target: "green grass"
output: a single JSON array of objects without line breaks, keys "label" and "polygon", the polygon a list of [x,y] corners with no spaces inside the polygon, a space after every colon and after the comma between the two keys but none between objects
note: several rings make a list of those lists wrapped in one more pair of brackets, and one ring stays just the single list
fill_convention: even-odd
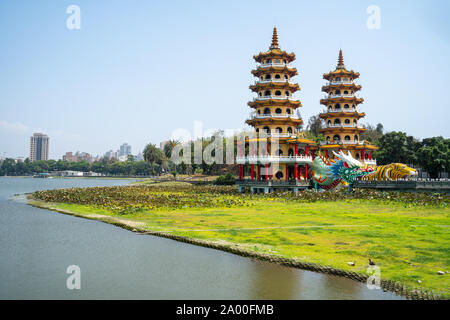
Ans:
[{"label": "green grass", "polygon": [[[130,214],[119,214],[108,209],[85,205],[73,204],[53,204],[54,208],[72,211],[87,216],[94,214],[117,218],[126,221],[140,222],[143,229],[169,232],[178,235],[233,244],[238,244],[241,248],[330,266],[342,269],[366,273],[368,258],[374,260],[381,269],[381,277],[399,281],[413,287],[419,287],[441,293],[446,297],[450,296],[450,274],[438,275],[437,270],[446,271],[450,269],[450,210],[446,208],[438,208],[430,206],[407,207],[396,203],[387,204],[374,200],[342,200],[331,202],[320,201],[311,203],[257,197],[251,199],[252,205],[244,207],[218,208],[196,208],[143,210]],[[347,266],[350,261],[357,263],[354,267]],[[417,280],[423,281],[418,285]]]}]

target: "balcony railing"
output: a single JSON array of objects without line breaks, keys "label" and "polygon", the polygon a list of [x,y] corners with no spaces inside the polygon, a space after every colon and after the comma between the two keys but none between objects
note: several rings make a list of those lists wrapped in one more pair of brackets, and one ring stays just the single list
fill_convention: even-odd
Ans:
[{"label": "balcony railing", "polygon": [[284,113],[284,114],[271,113],[269,114],[258,114],[253,113],[252,115],[251,113],[251,119],[257,119],[276,118],[286,118],[295,119],[299,119],[299,117],[297,115]]},{"label": "balcony railing", "polygon": [[331,141],[324,141],[320,142],[320,145],[332,145],[336,144],[351,145],[355,145],[355,144],[359,145],[363,145],[364,143],[364,141],[348,140],[340,141],[342,140],[335,140]]},{"label": "balcony railing", "polygon": [[282,95],[276,96],[278,95],[271,95],[269,96],[259,96],[255,98],[254,97],[254,101],[258,101],[271,100],[269,99],[276,100],[285,100],[296,101],[300,101],[290,96]]},{"label": "balcony railing", "polygon": [[333,113],[350,112],[357,112],[356,108],[346,108],[342,109],[337,109],[325,110],[321,113]]},{"label": "balcony railing", "polygon": [[354,128],[352,127],[359,128],[364,128],[363,126],[355,124],[328,124],[324,127],[327,128],[342,128],[340,127],[347,128]]},{"label": "balcony railing", "polygon": [[295,84],[295,82],[291,81],[288,79],[265,79],[263,80],[259,80],[255,81],[255,85],[259,84],[272,83],[284,83]]},{"label": "balcony railing", "polygon": [[352,84],[355,82],[351,81],[347,81],[349,80],[345,81],[341,80],[342,81],[330,81],[326,84],[328,85],[332,85],[347,84]]},{"label": "balcony railing", "polygon": [[282,163],[312,163],[312,156],[275,156],[270,155],[266,156],[253,156],[237,157],[235,161],[239,164],[250,163],[273,163],[277,162]]},{"label": "balcony railing", "polygon": [[260,68],[264,68],[277,67],[285,67],[292,68],[290,64],[288,63],[277,63],[271,62],[273,63],[263,63],[259,65]]},{"label": "balcony railing", "polygon": [[337,98],[352,98],[356,97],[356,98],[358,97],[354,94],[329,94],[328,96],[324,96],[324,99]]}]

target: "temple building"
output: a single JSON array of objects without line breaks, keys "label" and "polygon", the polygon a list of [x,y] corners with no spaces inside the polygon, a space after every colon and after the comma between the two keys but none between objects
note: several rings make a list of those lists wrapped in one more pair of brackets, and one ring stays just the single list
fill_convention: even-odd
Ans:
[{"label": "temple building", "polygon": [[[258,64],[255,70],[250,71],[257,79],[254,84],[250,85],[250,89],[258,95],[247,104],[252,108],[252,113],[246,123],[254,128],[254,137],[245,140],[245,147],[244,142],[238,143],[237,163],[239,164],[239,179],[241,188],[248,186],[254,191],[260,191],[254,186],[263,186],[265,192],[269,192],[276,186],[281,188],[290,186],[296,188],[300,186],[305,186],[310,175],[309,171],[314,157],[314,153],[316,149],[314,141],[304,138],[299,129],[303,122],[296,110],[302,106],[300,101],[292,96],[300,89],[299,85],[292,80],[298,74],[297,69],[290,64],[295,60],[295,54],[284,51],[279,47],[277,29],[274,27],[272,41],[268,51],[259,53],[253,57]],[[264,148],[256,147],[256,143],[260,146],[264,140]]]},{"label": "temple building", "polygon": [[320,150],[325,157],[330,158],[334,158],[332,151],[338,152],[339,150],[350,151],[353,157],[368,165],[374,165],[376,162],[372,155],[373,151],[379,149],[367,141],[362,141],[360,136],[366,129],[358,123],[366,114],[358,111],[357,107],[364,102],[364,99],[355,95],[361,89],[360,85],[355,83],[355,79],[359,78],[360,74],[357,72],[347,70],[344,64],[342,50],[339,51],[338,65],[334,71],[324,74],[323,78],[329,82],[321,90],[326,93],[326,96],[320,100],[320,104],[325,105],[327,109],[319,117],[325,121],[325,127],[321,129],[321,133],[325,136],[325,141],[320,142]]}]

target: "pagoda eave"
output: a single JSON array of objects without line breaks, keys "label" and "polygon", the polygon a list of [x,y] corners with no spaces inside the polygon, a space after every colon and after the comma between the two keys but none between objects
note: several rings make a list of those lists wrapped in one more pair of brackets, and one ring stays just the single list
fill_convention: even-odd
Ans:
[{"label": "pagoda eave", "polygon": [[319,129],[319,132],[327,133],[331,134],[342,133],[361,133],[366,131],[367,130],[366,128],[358,127],[337,127],[333,128],[323,128]]},{"label": "pagoda eave", "polygon": [[364,99],[362,98],[350,97],[338,97],[336,98],[330,98],[322,99],[320,100],[320,104],[325,105],[327,105],[331,103],[338,103],[336,102],[343,103],[351,103],[360,104],[364,102]]},{"label": "pagoda eave", "polygon": [[260,83],[248,86],[253,92],[257,92],[260,90],[269,89],[267,88],[272,88],[289,89],[293,93],[301,90],[299,85],[295,83],[281,82],[270,82],[266,83]]},{"label": "pagoda eave", "polygon": [[334,118],[341,117],[356,117],[359,119],[365,117],[365,113],[363,111],[362,113],[356,112],[334,112],[332,113],[320,113],[319,116],[322,119]]},{"label": "pagoda eave", "polygon": [[293,53],[289,53],[285,51],[279,50],[271,50],[267,52],[261,52],[258,54],[253,56],[254,60],[260,63],[265,59],[271,59],[269,58],[278,59],[285,59],[289,62],[291,62],[295,60],[295,54]]},{"label": "pagoda eave", "polygon": [[275,124],[279,123],[291,125],[296,126],[303,124],[303,120],[302,119],[282,118],[253,118],[255,119],[250,119],[246,120],[246,123],[250,125],[259,124],[259,125],[270,124]]},{"label": "pagoda eave", "polygon": [[248,102],[248,106],[255,108],[265,106],[289,106],[295,109],[302,106],[301,102],[297,100],[287,100],[289,99],[283,100],[277,100],[269,99],[267,100],[257,100]]},{"label": "pagoda eave", "polygon": [[353,79],[355,79],[359,78],[360,74],[351,70],[352,71],[349,71],[345,69],[340,69],[329,73],[323,74],[323,79],[328,80],[329,80],[332,78],[343,76],[349,76]]},{"label": "pagoda eave", "polygon": [[299,74],[296,68],[286,67],[280,67],[270,66],[272,67],[264,68],[259,67],[256,69],[251,71],[252,75],[256,77],[269,73],[282,72],[288,73],[290,77],[293,77]]},{"label": "pagoda eave", "polygon": [[316,144],[315,141],[309,139],[303,138],[292,138],[287,140],[287,143],[294,144],[301,144],[310,146],[310,147],[315,145]]},{"label": "pagoda eave", "polygon": [[323,92],[327,92],[331,90],[342,89],[353,89],[355,92],[361,90],[362,88],[362,86],[361,85],[351,84],[332,84],[328,85],[322,86],[322,90]]}]

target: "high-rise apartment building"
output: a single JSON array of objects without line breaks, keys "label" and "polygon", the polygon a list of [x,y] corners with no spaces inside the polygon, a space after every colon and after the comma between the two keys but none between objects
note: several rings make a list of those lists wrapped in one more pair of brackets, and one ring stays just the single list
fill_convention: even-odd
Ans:
[{"label": "high-rise apartment building", "polygon": [[49,150],[49,138],[47,135],[40,133],[34,133],[32,137],[30,137],[30,161],[44,160],[48,160]]},{"label": "high-rise apartment building", "polygon": [[120,146],[120,151],[119,156],[126,156],[131,155],[131,146],[126,143],[125,143]]}]

